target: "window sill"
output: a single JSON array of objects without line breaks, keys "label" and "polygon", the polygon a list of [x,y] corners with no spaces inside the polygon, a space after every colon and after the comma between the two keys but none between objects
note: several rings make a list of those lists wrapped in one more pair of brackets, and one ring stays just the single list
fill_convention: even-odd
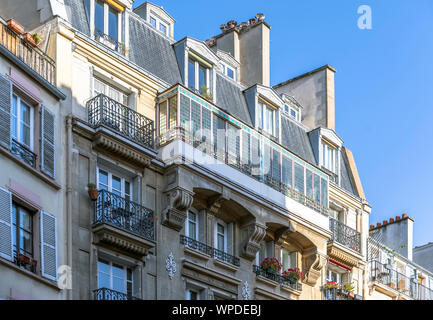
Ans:
[{"label": "window sill", "polygon": [[9,158],[22,167],[52,187],[57,190],[61,190],[61,186],[59,185],[53,180],[32,167],[16,157],[10,153],[11,152],[3,147],[0,147],[0,154],[2,154]]},{"label": "window sill", "polygon": [[60,289],[59,289],[56,282],[46,279],[37,274],[31,272],[27,270],[21,268],[14,264],[14,263],[7,260],[3,258],[0,258],[0,264],[2,264],[14,270],[15,271],[27,276],[44,284],[58,291],[62,290]]}]

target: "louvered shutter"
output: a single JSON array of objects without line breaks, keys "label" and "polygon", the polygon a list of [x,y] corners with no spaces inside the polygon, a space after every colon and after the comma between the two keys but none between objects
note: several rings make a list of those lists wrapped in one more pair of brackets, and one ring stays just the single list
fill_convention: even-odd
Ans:
[{"label": "louvered shutter", "polygon": [[13,261],[13,255],[12,232],[12,197],[11,193],[7,190],[0,188],[0,257]]},{"label": "louvered shutter", "polygon": [[0,145],[10,149],[11,139],[11,118],[10,116],[12,100],[12,82],[8,79],[0,75]]},{"label": "louvered shutter", "polygon": [[41,211],[40,219],[41,233],[41,256],[42,276],[51,280],[57,280],[57,235],[56,218],[47,212]]},{"label": "louvered shutter", "polygon": [[49,111],[45,106],[42,107],[41,122],[41,170],[50,177],[55,178],[55,118],[54,114]]}]

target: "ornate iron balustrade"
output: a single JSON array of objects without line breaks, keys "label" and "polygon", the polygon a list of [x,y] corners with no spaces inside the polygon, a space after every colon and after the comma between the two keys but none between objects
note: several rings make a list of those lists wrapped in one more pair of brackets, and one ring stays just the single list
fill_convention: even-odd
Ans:
[{"label": "ornate iron balustrade", "polygon": [[97,40],[105,46],[123,55],[127,54],[126,53],[126,49],[123,43],[116,40],[111,37],[100,30],[96,29],[95,30],[95,36],[96,40]]},{"label": "ornate iron balustrade", "polygon": [[336,288],[332,288],[334,289],[324,289],[325,296],[325,300],[347,300],[345,301],[354,300],[362,300],[362,298],[360,295],[354,294],[353,297],[350,297],[349,293],[347,290]]},{"label": "ornate iron balustrade", "polygon": [[286,285],[295,290],[300,291],[302,290],[302,284],[297,281],[295,282],[290,281],[286,278],[281,275],[276,273],[272,273],[262,269],[260,266],[254,265],[253,268],[254,274],[255,272],[257,276],[261,276],[273,281],[277,282],[280,284]]},{"label": "ornate iron balustrade", "polygon": [[379,261],[374,260],[370,262],[371,266],[370,272],[371,280],[376,281],[398,291],[399,291],[414,299],[419,300],[433,300],[433,290],[428,288],[417,282],[415,278],[411,278],[404,275],[392,269],[392,265],[386,265],[379,262]]},{"label": "ornate iron balustrade", "polygon": [[355,230],[349,227],[335,219],[329,216],[330,227],[330,231],[333,232],[332,240],[333,240],[359,253],[361,252],[361,234]]},{"label": "ornate iron balustrade", "polygon": [[181,235],[180,238],[180,243],[185,246],[192,249],[199,251],[212,257],[223,261],[239,267],[240,265],[240,259],[223,251],[211,247],[205,244],[188,237]]},{"label": "ornate iron balustrade", "polygon": [[320,213],[327,216],[328,214],[328,208],[300,193],[291,187],[279,181],[270,175],[266,174],[265,175],[255,174],[254,173],[259,173],[259,169],[249,163],[243,163],[239,157],[227,151],[216,148],[214,145],[207,141],[203,141],[199,139],[182,127],[176,127],[157,137],[157,145],[160,147],[176,139],[180,139],[186,143],[191,145],[195,148],[232,167],[253,178],[258,181],[267,185],[283,194]]},{"label": "ornate iron balustrade", "polygon": [[12,140],[10,150],[11,153],[26,163],[33,168],[36,168],[36,154],[34,153],[25,146],[21,144],[13,139]]},{"label": "ornate iron balustrade", "polygon": [[37,73],[51,84],[55,85],[55,73],[56,66],[54,60],[49,57],[38,48],[31,45],[24,41],[22,37],[11,30],[2,22],[0,22],[0,44],[17,57]]},{"label": "ornate iron balustrade", "polygon": [[101,288],[93,291],[94,295],[94,300],[142,300],[131,295],[120,292],[106,288]]},{"label": "ornate iron balustrade", "polygon": [[94,225],[103,223],[111,225],[144,238],[151,241],[155,241],[155,219],[153,211],[142,206],[132,201],[128,200],[110,192],[101,189],[98,193],[98,197],[95,206]]},{"label": "ornate iron balustrade", "polygon": [[122,135],[140,144],[153,149],[154,143],[154,122],[146,117],[116,101],[102,94],[100,94],[87,102],[88,116],[88,122],[95,127],[101,125],[106,126],[116,131]]}]

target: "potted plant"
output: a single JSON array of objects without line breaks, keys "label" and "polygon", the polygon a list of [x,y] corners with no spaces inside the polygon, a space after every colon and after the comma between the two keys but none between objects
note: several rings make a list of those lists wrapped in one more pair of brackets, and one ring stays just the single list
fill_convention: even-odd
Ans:
[{"label": "potted plant", "polygon": [[30,33],[25,33],[23,36],[23,40],[28,43],[34,47],[36,47],[36,43],[33,37]]},{"label": "potted plant", "polygon": [[96,201],[98,196],[98,190],[95,184],[91,183],[88,183],[87,188],[88,186],[88,191],[89,197],[90,197],[92,201]]},{"label": "potted plant", "polygon": [[200,88],[200,89],[202,97],[210,101],[214,100],[213,99],[213,97],[212,93],[210,93],[208,88],[206,87],[208,86],[203,85]]},{"label": "potted plant", "polygon": [[343,285],[343,289],[347,291],[347,293],[350,298],[354,298],[355,297],[354,292],[353,292],[355,288],[352,284],[347,283]]},{"label": "potted plant", "polygon": [[261,269],[267,273],[278,274],[281,269],[281,265],[279,261],[275,257],[273,258],[267,258],[262,261],[260,265]]},{"label": "potted plant", "polygon": [[295,268],[293,269],[289,269],[283,272],[282,275],[283,276],[285,280],[287,280],[291,283],[296,283],[303,278],[303,275],[299,268]]},{"label": "potted plant", "polygon": [[40,36],[36,33],[32,35],[33,39],[36,44],[37,47],[41,41],[41,40]]},{"label": "potted plant", "polygon": [[15,20],[16,19],[10,18],[12,19],[7,20],[7,24],[8,28],[12,30],[16,33],[20,35],[24,33],[24,27]]},{"label": "potted plant", "polygon": [[324,289],[326,290],[330,290],[337,289],[341,286],[336,282],[334,281],[328,281],[327,284],[324,285]]}]

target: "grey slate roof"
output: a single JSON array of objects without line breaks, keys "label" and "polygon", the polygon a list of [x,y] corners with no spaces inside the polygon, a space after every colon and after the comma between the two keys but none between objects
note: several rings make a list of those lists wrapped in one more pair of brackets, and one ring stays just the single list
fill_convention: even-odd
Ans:
[{"label": "grey slate roof", "polygon": [[130,21],[130,60],[134,63],[171,85],[182,82],[180,73],[174,50],[169,40],[154,30],[144,22],[132,17],[128,20]]},{"label": "grey slate roof", "polygon": [[351,178],[349,172],[348,165],[346,161],[346,157],[344,155],[342,151],[340,151],[340,160],[341,168],[340,172],[341,178],[341,182],[340,184],[341,188],[350,193],[354,195],[358,196]]},{"label": "grey slate roof", "polygon": [[284,116],[281,116],[281,135],[282,133],[281,141],[282,145],[295,154],[312,164],[316,164],[316,162],[310,140],[306,131],[295,123],[288,119]]},{"label": "grey slate roof", "polygon": [[72,27],[87,35],[90,35],[89,24],[87,16],[85,11],[84,4],[84,0],[64,0],[67,15]]},{"label": "grey slate roof", "polygon": [[240,87],[229,80],[218,74],[217,73],[216,80],[216,102],[217,106],[234,116],[241,120],[249,125],[252,125],[250,114],[248,110],[245,98]]}]

